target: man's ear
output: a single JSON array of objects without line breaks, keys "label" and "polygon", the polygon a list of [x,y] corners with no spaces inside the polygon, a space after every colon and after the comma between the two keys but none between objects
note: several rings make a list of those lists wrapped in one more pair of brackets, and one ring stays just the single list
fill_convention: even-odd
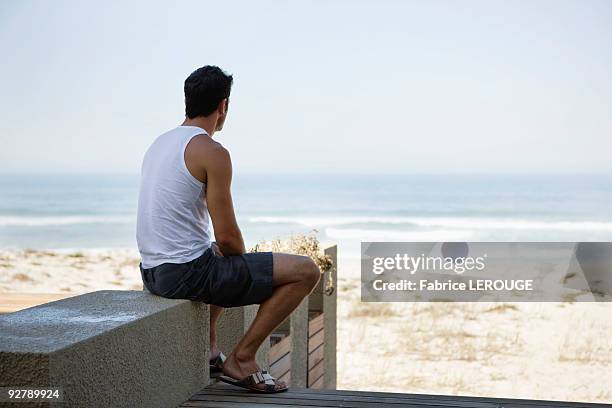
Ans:
[{"label": "man's ear", "polygon": [[224,115],[227,113],[228,105],[228,98],[225,98],[219,103],[218,108],[218,112],[220,115]]}]

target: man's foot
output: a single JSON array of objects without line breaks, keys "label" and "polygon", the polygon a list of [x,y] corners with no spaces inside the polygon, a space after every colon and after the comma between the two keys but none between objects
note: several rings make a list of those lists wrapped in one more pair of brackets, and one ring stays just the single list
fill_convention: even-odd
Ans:
[{"label": "man's foot", "polygon": [[222,368],[226,359],[226,355],[218,351],[213,354],[212,352],[209,361],[209,371],[211,378],[215,378],[222,374]]},{"label": "man's foot", "polygon": [[211,347],[211,351],[210,353],[209,360],[212,361],[216,359],[221,354],[220,350],[216,347]]},{"label": "man's foot", "polygon": [[[228,377],[235,380],[243,380],[253,374],[261,371],[256,363],[254,358],[246,359],[241,359],[236,357],[235,353],[232,352],[223,365],[223,374]],[[280,391],[286,389],[288,384],[281,380],[274,379],[274,391]],[[266,391],[266,383],[263,382],[252,386],[262,391]]]}]

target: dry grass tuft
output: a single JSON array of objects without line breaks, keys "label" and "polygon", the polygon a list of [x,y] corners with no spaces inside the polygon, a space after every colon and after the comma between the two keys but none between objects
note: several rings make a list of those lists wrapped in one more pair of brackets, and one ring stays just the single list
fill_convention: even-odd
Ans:
[{"label": "dry grass tuft", "polygon": [[324,254],[316,235],[316,229],[307,235],[295,235],[286,240],[277,239],[269,241],[262,241],[249,250],[249,252],[263,252],[267,251],[278,252],[282,252],[300,255],[308,256],[315,261],[321,271],[325,271],[332,267],[332,262],[330,257]]},{"label": "dry grass tuft", "polygon": [[23,282],[32,282],[33,280],[30,276],[24,273],[18,273],[13,275],[13,280]]},{"label": "dry grass tuft", "polygon": [[574,272],[569,272],[571,273],[567,273],[562,280],[563,285],[564,284],[567,284],[570,279],[576,276],[576,273]]},{"label": "dry grass tuft", "polygon": [[[574,322],[569,326],[566,334],[558,350],[558,359],[562,362],[570,362],[586,364],[595,364],[600,363],[606,365],[612,363],[612,340],[609,335],[612,330],[612,326],[603,322],[597,325],[595,322],[585,323],[588,321],[585,317],[584,321],[578,321]],[[590,336],[581,336],[580,333],[590,333]]]},{"label": "dry grass tuft", "polygon": [[394,308],[392,304],[386,303],[376,303],[358,302],[353,305],[348,314],[348,318],[362,318],[364,317],[381,318],[398,317],[402,315]]},{"label": "dry grass tuft", "polygon": [[503,303],[492,307],[485,310],[486,313],[503,313],[509,311],[517,311],[519,310],[517,306],[511,304],[507,304]]}]

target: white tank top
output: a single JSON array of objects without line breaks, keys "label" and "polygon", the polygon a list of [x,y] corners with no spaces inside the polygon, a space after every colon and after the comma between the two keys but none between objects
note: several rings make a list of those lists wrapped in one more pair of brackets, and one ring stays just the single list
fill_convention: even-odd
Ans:
[{"label": "white tank top", "polygon": [[137,221],[137,241],[143,269],[151,268],[164,263],[186,263],[198,257],[211,245],[210,219],[205,198],[205,184],[193,177],[186,167],[184,156],[185,149],[188,143],[194,136],[207,133],[204,129],[193,126],[180,126],[159,136],[148,149],[142,162]]}]

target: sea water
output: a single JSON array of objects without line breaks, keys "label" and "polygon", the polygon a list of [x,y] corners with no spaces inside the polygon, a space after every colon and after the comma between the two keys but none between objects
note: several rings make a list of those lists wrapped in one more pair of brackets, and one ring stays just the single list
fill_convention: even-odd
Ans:
[{"label": "sea water", "polygon": [[[237,174],[233,186],[233,194],[238,220],[248,246],[263,240],[316,231],[320,240],[326,244],[339,243],[343,256],[358,257],[360,241],[612,241],[612,175],[306,175],[271,175]],[[137,174],[107,175],[64,174],[60,175],[0,175],[0,248],[135,248],[135,226],[139,178]]]}]

